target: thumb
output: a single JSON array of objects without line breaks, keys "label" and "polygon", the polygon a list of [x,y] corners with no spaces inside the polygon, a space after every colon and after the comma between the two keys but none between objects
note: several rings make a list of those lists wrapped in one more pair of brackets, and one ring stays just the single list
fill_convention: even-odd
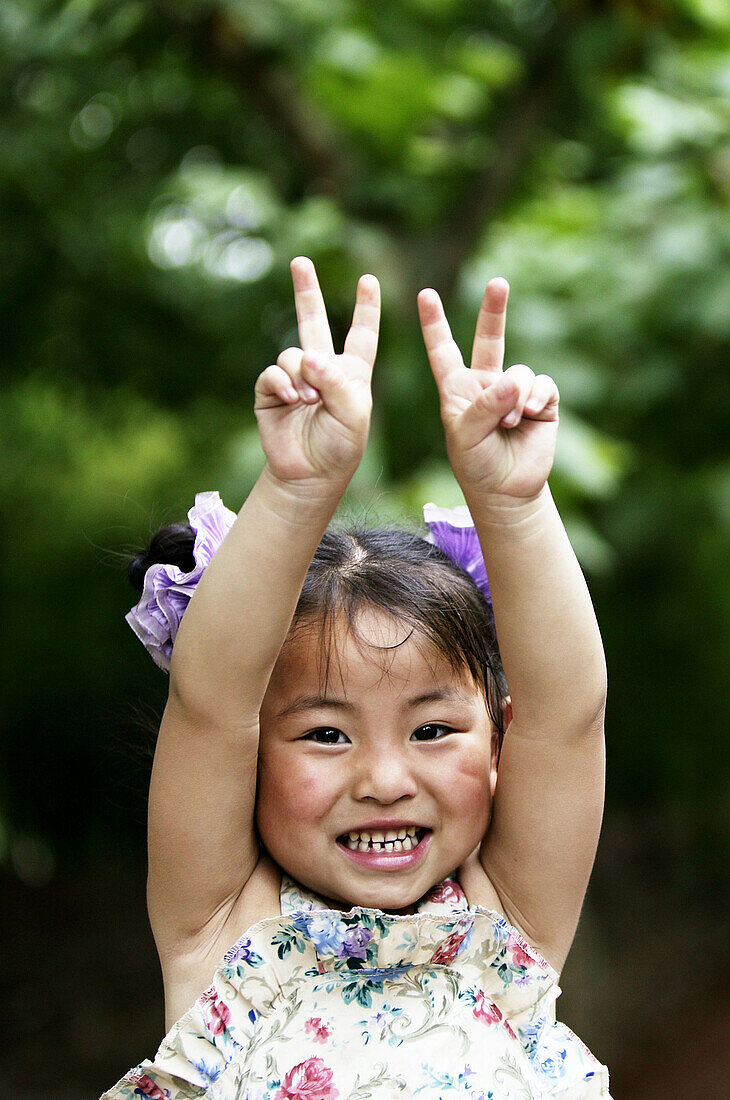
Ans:
[{"label": "thumb", "polygon": [[343,372],[335,358],[315,352],[305,352],[302,359],[301,368],[302,378],[318,392],[324,407],[336,420],[350,427],[354,427],[362,420],[367,418],[370,406],[369,391],[367,403],[363,403],[362,392],[367,387],[356,384]]},{"label": "thumb", "polygon": [[460,415],[460,428],[464,445],[468,447],[474,446],[493,432],[499,427],[503,417],[515,407],[519,398],[519,387],[515,381],[507,376],[501,375],[496,382],[486,387],[464,412]]}]

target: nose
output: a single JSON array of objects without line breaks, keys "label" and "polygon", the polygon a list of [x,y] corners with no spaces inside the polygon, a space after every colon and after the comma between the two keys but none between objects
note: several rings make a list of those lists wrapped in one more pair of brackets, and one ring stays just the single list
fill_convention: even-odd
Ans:
[{"label": "nose", "polygon": [[412,798],[418,793],[418,784],[412,765],[406,753],[391,748],[386,751],[376,751],[371,747],[358,754],[353,769],[353,795],[356,800],[372,800],[385,805],[390,805],[404,798]]}]

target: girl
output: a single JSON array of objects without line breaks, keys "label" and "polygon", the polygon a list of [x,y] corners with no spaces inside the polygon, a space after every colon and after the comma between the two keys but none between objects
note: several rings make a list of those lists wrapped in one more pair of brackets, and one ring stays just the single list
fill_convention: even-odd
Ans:
[{"label": "girl", "polygon": [[[168,530],[135,567],[145,591],[129,621],[171,678],[150,784],[148,909],[163,968],[168,1033],[154,1061],[141,1064],[105,1095],[106,1100],[328,1100],[376,1097],[607,1098],[607,1073],[573,1034],[554,1020],[558,974],[571,944],[597,844],[602,809],[605,672],[600,639],[586,586],[547,488],[558,424],[558,393],[552,380],[520,364],[502,372],[507,284],[498,278],[488,284],[477,322],[471,369],[464,366],[435,291],[419,295],[420,321],[440,400],[449,459],[472,516],[445,517],[430,505],[431,541],[395,531],[326,531],[364,452],[371,410],[370,382],[379,325],[379,287],[373,276],[362,277],[343,355],[335,355],[314,266],[302,257],[291,263],[301,348],[289,348],[257,380],[255,410],[267,464],[237,518],[211,493],[198,496],[189,527]],[[496,624],[509,697],[493,633]]]}]

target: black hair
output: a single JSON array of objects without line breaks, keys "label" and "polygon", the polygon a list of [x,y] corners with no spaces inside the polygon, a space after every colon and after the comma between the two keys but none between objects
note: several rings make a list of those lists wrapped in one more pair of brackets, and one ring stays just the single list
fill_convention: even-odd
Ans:
[{"label": "black hair", "polygon": [[128,575],[131,583],[138,592],[142,593],[146,571],[151,565],[159,563],[178,566],[183,572],[191,572],[195,566],[193,552],[195,540],[195,532],[188,523],[174,523],[163,527],[153,536],[147,549],[136,554],[128,565]]},{"label": "black hair", "polygon": [[[366,608],[382,612],[409,627],[409,633],[425,638],[456,672],[467,672],[482,692],[495,730],[495,748],[498,753],[504,733],[506,686],[491,607],[471,577],[440,550],[419,535],[397,528],[339,527],[333,524],[325,533],[310,564],[292,620],[292,629],[317,621],[321,627],[325,668],[329,668],[333,625],[343,620],[356,638],[358,616]],[[137,555],[129,565],[130,581],[141,593],[146,569],[155,562],[171,563],[188,572],[194,567],[193,550],[195,535],[190,525],[182,523],[164,526],[153,538],[147,551]]]}]

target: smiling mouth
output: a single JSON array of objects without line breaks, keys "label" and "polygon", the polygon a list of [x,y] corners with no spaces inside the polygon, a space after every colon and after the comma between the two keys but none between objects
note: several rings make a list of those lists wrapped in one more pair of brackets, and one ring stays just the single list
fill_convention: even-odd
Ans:
[{"label": "smiling mouth", "polygon": [[383,831],[361,831],[344,834],[337,838],[338,843],[352,851],[359,852],[384,853],[402,853],[409,852],[416,848],[429,830],[424,828],[409,826],[398,829]]}]

